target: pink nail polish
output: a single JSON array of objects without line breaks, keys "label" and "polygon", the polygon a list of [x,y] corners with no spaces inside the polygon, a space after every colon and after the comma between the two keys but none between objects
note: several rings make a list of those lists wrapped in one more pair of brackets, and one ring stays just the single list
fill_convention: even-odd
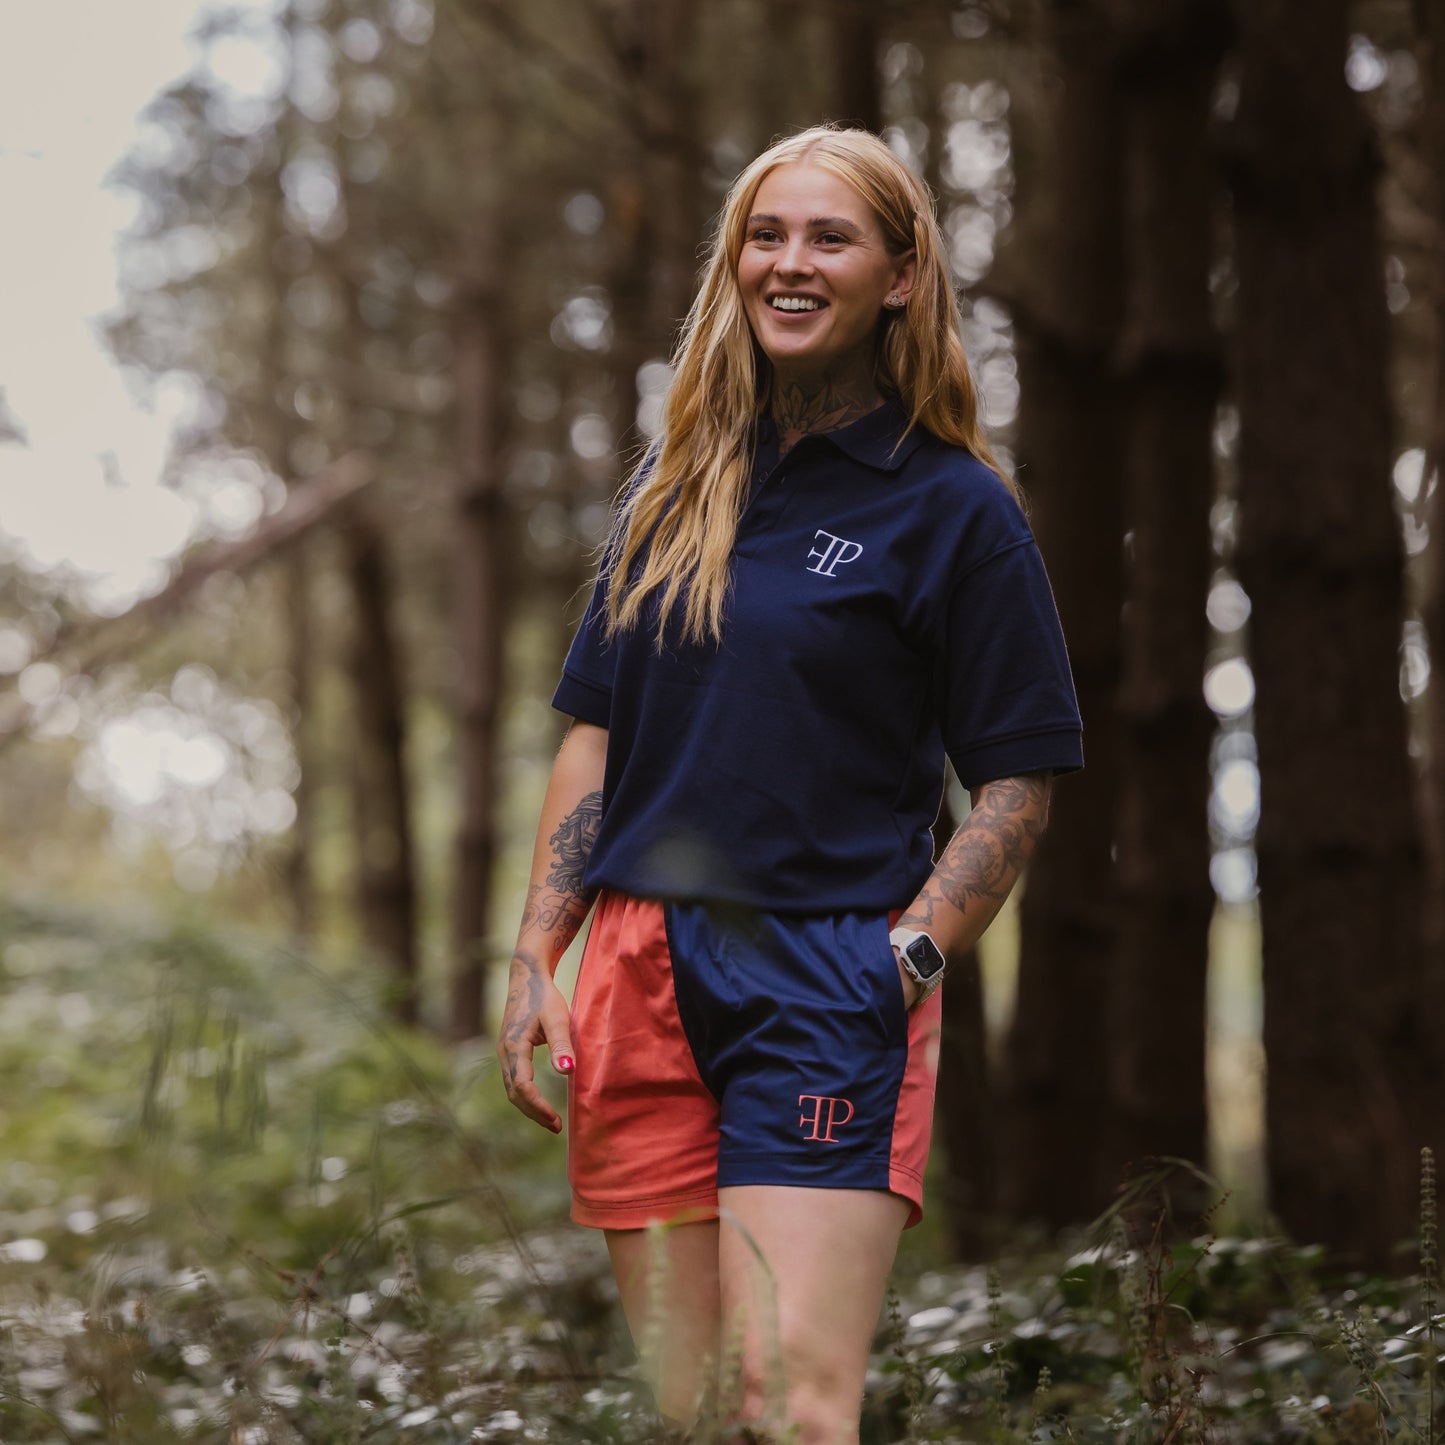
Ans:
[{"label": "pink nail polish", "polygon": [[570,1056],[564,1055],[559,1055],[557,1059],[557,1066],[560,1071],[565,1072],[571,1072],[575,1066],[574,1060]]}]

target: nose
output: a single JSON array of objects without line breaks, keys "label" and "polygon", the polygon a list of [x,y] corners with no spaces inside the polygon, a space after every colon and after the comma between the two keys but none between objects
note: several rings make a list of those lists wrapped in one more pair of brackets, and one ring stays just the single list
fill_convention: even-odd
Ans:
[{"label": "nose", "polygon": [[777,257],[775,264],[779,272],[791,275],[805,274],[813,270],[806,236],[793,236],[787,240]]}]

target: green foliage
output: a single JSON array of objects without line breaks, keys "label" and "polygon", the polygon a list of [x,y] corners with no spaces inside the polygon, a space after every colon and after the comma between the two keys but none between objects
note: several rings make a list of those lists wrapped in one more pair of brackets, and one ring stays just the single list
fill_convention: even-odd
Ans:
[{"label": "green foliage", "polygon": [[[604,1251],[592,1235],[556,1227],[566,1203],[557,1141],[513,1121],[488,1059],[380,1027],[357,980],[329,974],[290,954],[189,929],[118,934],[97,921],[11,904],[0,909],[0,1440],[467,1440],[473,1428],[511,1439],[510,1414],[571,1404],[624,1363]],[[597,1407],[620,1420],[644,1408],[625,1379]]]},{"label": "green foliage", "polygon": [[[378,1025],[373,1000],[355,978],[246,938],[185,927],[139,928],[12,902],[0,907],[0,1438],[8,1442],[279,1442],[647,1441],[658,1432],[637,1378],[600,1239],[561,1223],[567,1202],[558,1142],[511,1114],[484,1058]],[[1088,1245],[1061,1259],[1028,1255],[985,1268],[929,1268],[891,1293],[869,1384],[863,1440],[1144,1445],[1240,1442],[1436,1442],[1434,1159],[1423,1172],[1420,1281],[1329,1277],[1318,1254],[1274,1239],[1170,1238],[1146,1188],[1125,1198]]]}]

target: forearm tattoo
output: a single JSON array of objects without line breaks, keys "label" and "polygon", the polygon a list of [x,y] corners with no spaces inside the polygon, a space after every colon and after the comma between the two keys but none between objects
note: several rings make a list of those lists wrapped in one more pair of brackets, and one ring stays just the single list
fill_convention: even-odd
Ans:
[{"label": "forearm tattoo", "polygon": [[987,784],[981,791],[979,799],[942,854],[922,892],[900,920],[900,924],[927,930],[933,923],[938,905],[945,902],[965,915],[979,901],[990,919],[1007,897],[1036,846],[1046,826],[1052,779],[1048,772],[1008,778]]},{"label": "forearm tattoo", "polygon": [[554,958],[561,955],[572,941],[585,918],[593,898],[593,890],[583,889],[582,877],[600,825],[603,797],[601,789],[584,796],[572,811],[567,814],[549,840],[553,855],[544,882],[529,887],[522,920],[523,933],[533,924],[548,934]]},{"label": "forearm tattoo", "polygon": [[523,1045],[542,1041],[534,1033],[552,972],[523,940],[536,929],[545,934],[553,966],[575,937],[590,908],[594,891],[582,888],[583,873],[598,832],[602,814],[602,790],[596,790],[584,796],[564,818],[549,840],[552,856],[544,881],[529,886],[523,912],[518,946],[514,952],[502,1038],[502,1051],[509,1092],[516,1082]]}]

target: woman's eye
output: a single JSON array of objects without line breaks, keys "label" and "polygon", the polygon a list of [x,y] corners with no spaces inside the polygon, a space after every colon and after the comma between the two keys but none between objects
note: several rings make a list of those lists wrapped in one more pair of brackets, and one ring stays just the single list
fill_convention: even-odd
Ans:
[{"label": "woman's eye", "polygon": [[756,242],[769,243],[778,240],[778,233],[770,228],[758,228],[751,235],[750,239]]},{"label": "woman's eye", "polygon": [[847,239],[840,233],[827,232],[829,233],[821,233],[818,238],[821,243],[832,245],[845,243]]}]

